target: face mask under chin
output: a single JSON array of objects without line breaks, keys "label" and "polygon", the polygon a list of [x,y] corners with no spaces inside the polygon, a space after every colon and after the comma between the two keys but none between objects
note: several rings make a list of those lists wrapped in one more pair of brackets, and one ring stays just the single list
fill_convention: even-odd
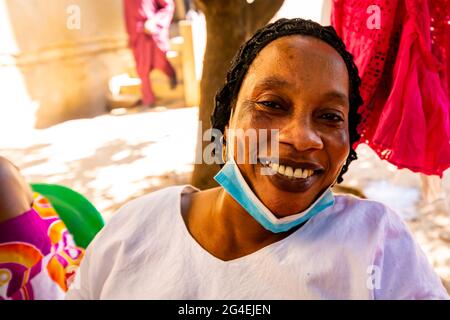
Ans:
[{"label": "face mask under chin", "polygon": [[224,189],[228,194],[232,197],[257,221],[266,229],[274,233],[285,232],[305,222],[330,207],[334,205],[334,196],[331,190],[334,183],[327,188],[307,209],[301,212],[281,218],[277,218],[262,202],[254,193],[248,185],[241,173],[238,166],[231,156],[214,178]]}]

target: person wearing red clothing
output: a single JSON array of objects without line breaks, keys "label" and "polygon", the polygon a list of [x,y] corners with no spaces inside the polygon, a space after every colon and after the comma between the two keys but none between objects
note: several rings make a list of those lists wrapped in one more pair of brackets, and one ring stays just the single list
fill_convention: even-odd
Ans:
[{"label": "person wearing red clothing", "polygon": [[166,57],[166,53],[169,48],[169,28],[174,12],[174,4],[173,0],[124,0],[126,28],[129,36],[129,45],[133,52],[136,64],[137,73],[141,80],[142,103],[147,106],[152,106],[155,102],[155,96],[153,92],[149,75],[153,69],[158,69],[164,72],[170,78],[170,82],[172,89],[176,84],[176,72]]}]

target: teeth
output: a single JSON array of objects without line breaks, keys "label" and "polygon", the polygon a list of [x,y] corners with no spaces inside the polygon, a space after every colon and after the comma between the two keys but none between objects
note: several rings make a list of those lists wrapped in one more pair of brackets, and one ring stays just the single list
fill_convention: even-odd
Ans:
[{"label": "teeth", "polygon": [[303,179],[308,177],[309,170],[305,169],[306,170],[303,170],[301,178],[303,178]]},{"label": "teeth", "polygon": [[276,172],[278,171],[279,165],[278,163],[273,163],[270,165],[272,169],[273,170]]},{"label": "teeth", "polygon": [[284,174],[285,175],[289,177],[292,177],[294,173],[294,171],[292,167],[288,166],[286,166]]},{"label": "teeth", "polygon": [[264,164],[271,167],[272,170],[288,177],[293,178],[299,178],[304,179],[309,177],[313,175],[314,171],[313,170],[297,168],[294,169],[293,167],[282,165],[277,164],[279,163],[272,163],[267,160],[263,160]]}]

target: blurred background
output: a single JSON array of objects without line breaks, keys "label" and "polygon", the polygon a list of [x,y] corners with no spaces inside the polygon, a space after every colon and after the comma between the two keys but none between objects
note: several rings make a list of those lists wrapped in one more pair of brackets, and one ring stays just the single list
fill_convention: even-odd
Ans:
[{"label": "blurred background", "polygon": [[[16,164],[28,181],[62,184],[80,192],[90,199],[107,221],[123,203],[144,194],[170,185],[191,183],[203,188],[212,185],[211,172],[201,166],[193,166],[199,130],[208,128],[213,96],[224,80],[226,70],[232,57],[242,43],[260,26],[281,17],[298,17],[311,19],[325,25],[330,25],[331,1],[284,0],[231,0],[227,1],[209,0],[190,1],[176,0],[173,18],[169,30],[169,47],[165,55],[177,73],[177,84],[174,88],[163,71],[155,70],[149,75],[156,99],[151,108],[141,103],[141,81],[136,71],[133,53],[130,48],[125,21],[123,0],[0,0],[0,154]],[[351,164],[343,185],[369,198],[384,202],[398,212],[408,224],[448,289],[450,285],[450,218],[448,198],[450,191],[449,169],[444,174],[441,193],[435,202],[425,201],[420,175],[381,160],[368,146],[361,144],[357,150],[359,159]]]}]

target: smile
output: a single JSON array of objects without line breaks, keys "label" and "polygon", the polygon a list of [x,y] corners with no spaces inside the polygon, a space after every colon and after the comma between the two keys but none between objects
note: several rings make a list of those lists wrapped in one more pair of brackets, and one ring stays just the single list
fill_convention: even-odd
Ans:
[{"label": "smile", "polygon": [[260,164],[265,167],[270,169],[274,174],[265,176],[279,189],[290,192],[304,192],[310,188],[319,178],[324,171],[324,169],[319,165],[309,162],[297,162],[286,159],[280,159],[276,162],[273,162],[268,159],[259,159]]},{"label": "smile", "polygon": [[[260,163],[264,166],[270,168],[275,174],[277,173],[285,177],[293,179],[306,179],[314,175],[319,173],[324,170],[318,168],[317,166],[310,164],[292,164],[290,165],[286,163],[285,164],[281,164],[273,162],[267,159],[260,159]],[[316,170],[310,167],[317,167]],[[283,163],[283,161],[279,161]]]}]

